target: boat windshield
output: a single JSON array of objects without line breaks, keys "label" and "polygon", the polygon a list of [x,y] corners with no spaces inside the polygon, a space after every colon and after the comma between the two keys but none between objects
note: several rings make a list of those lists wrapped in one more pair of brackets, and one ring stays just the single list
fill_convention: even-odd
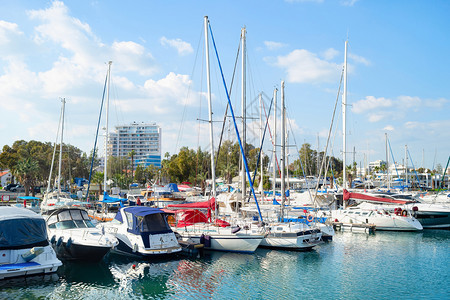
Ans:
[{"label": "boat windshield", "polygon": [[171,230],[163,214],[157,213],[155,214],[150,214],[143,217],[139,216],[137,217],[139,226],[141,232],[151,232],[149,233],[165,232],[169,230]]},{"label": "boat windshield", "polygon": [[59,229],[63,229],[86,228],[91,228],[95,227],[91,220],[86,211],[82,210],[76,209],[74,210],[64,210],[55,215],[53,215],[49,218],[47,222],[49,228],[54,229],[54,228]]}]

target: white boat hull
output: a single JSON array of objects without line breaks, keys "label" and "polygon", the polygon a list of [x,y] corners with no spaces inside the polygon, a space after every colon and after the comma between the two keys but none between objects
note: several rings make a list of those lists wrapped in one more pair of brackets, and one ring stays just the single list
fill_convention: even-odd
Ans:
[{"label": "white boat hull", "polygon": [[197,226],[189,226],[182,228],[177,228],[177,231],[181,238],[186,241],[190,240],[195,243],[200,243],[204,244],[205,249],[220,251],[236,252],[249,253],[253,253],[261,243],[263,238],[263,234],[247,232],[248,231],[233,233],[231,232],[231,228],[223,228],[217,229],[217,227],[212,227],[208,230],[207,228],[194,228]]},{"label": "white boat hull", "polygon": [[51,246],[44,246],[44,252],[28,262],[23,259],[22,255],[28,252],[31,249],[5,250],[0,250],[0,280],[3,279],[22,276],[27,276],[31,275],[52,273],[57,271],[58,267],[63,264],[57,259],[56,255]]}]

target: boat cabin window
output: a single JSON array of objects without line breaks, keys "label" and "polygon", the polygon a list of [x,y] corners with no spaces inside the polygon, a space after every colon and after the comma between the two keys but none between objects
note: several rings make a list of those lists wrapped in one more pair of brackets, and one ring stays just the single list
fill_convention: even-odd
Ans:
[{"label": "boat cabin window", "polygon": [[361,212],[356,211],[355,214],[359,215]]},{"label": "boat cabin window", "polygon": [[361,215],[365,216],[369,214],[369,212],[362,212]]},{"label": "boat cabin window", "polygon": [[139,216],[137,217],[139,226],[141,232],[162,232],[170,230],[170,228],[163,214],[157,213],[155,214],[151,214],[144,217]]},{"label": "boat cabin window", "polygon": [[54,228],[59,229],[86,228],[91,228],[95,227],[91,220],[86,211],[78,210],[68,210],[58,213],[60,214],[50,216],[47,222],[49,228],[54,229]]},{"label": "boat cabin window", "polygon": [[133,229],[133,215],[131,213],[127,212],[125,212],[125,215],[127,219],[127,226],[129,230]]},{"label": "boat cabin window", "polygon": [[78,228],[91,228],[95,227],[93,223],[91,221],[86,211],[80,210],[71,210],[70,213],[72,217],[73,220]]}]

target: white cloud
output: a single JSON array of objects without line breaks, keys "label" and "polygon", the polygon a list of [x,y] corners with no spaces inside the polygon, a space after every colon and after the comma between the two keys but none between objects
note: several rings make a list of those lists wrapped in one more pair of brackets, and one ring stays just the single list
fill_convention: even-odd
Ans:
[{"label": "white cloud", "polygon": [[403,96],[399,96],[398,98],[399,104],[398,102],[399,108],[405,109],[412,108],[416,108],[416,109],[420,107],[422,103],[422,101],[419,97]]},{"label": "white cloud", "polygon": [[310,82],[314,83],[321,82],[325,82],[334,81],[342,66],[337,64],[323,60],[322,60],[315,54],[303,49],[297,49],[285,56],[278,56],[274,65],[286,70],[287,74],[287,81],[301,83]]},{"label": "white cloud", "polygon": [[443,98],[439,98],[437,99],[427,99],[423,101],[425,106],[432,108],[433,108],[437,109],[442,108],[446,105],[448,105],[450,101],[447,99]]},{"label": "white cloud", "polygon": [[10,36],[13,35],[13,36],[18,35],[23,35],[23,32],[20,31],[18,26],[16,23],[12,23],[1,20],[0,21],[0,45],[9,43],[11,41]]},{"label": "white cloud", "polygon": [[340,5],[347,6],[353,6],[355,3],[359,1],[360,0],[344,0],[340,2],[342,4]]},{"label": "white cloud", "polygon": [[112,59],[116,68],[120,71],[132,72],[136,72],[141,75],[146,76],[152,75],[156,72],[156,68],[151,65],[153,58],[151,54],[147,52],[143,46],[134,42],[130,41],[114,42],[111,47],[112,51]]},{"label": "white cloud", "polygon": [[331,60],[335,58],[340,52],[337,50],[333,48],[330,48],[321,53],[322,57],[326,60]]},{"label": "white cloud", "polygon": [[167,38],[163,36],[160,40],[161,45],[165,46],[169,46],[175,48],[178,52],[179,55],[187,55],[193,53],[193,48],[190,43],[184,41],[178,38],[179,39],[167,39]]},{"label": "white cloud", "polygon": [[[202,96],[194,92],[188,93],[190,86],[192,83],[188,75],[181,75],[170,72],[166,77],[158,80],[148,79],[142,87],[138,87],[138,92],[134,96],[123,99],[117,104],[123,112],[129,112],[140,113],[144,111],[148,111],[155,115],[163,115],[172,112],[175,110],[179,112],[185,105],[190,106],[195,106],[199,105],[199,100]],[[173,115],[179,117],[178,113]]]},{"label": "white cloud", "polygon": [[367,66],[371,65],[371,62],[365,58],[351,53],[348,54],[349,58],[358,63],[363,64]]},{"label": "white cloud", "polygon": [[386,126],[382,129],[385,131],[394,131],[395,130],[393,126],[389,125]]},{"label": "white cloud", "polygon": [[387,108],[392,106],[393,105],[392,100],[381,97],[382,98],[376,98],[372,96],[367,96],[366,98],[358,101],[352,104],[353,107],[351,111],[357,114],[363,113],[367,111],[372,111],[381,108]]},{"label": "white cloud", "polygon": [[264,41],[264,44],[268,50],[272,50],[271,51],[279,49],[287,46],[288,45],[280,42],[270,41]]}]

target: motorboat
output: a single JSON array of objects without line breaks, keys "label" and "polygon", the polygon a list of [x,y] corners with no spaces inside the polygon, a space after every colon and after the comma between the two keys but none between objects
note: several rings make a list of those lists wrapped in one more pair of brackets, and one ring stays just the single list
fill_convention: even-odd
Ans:
[{"label": "motorboat", "polygon": [[46,218],[48,235],[52,245],[60,259],[69,260],[100,261],[114,247],[118,245],[118,241],[114,235],[104,232],[96,226],[84,208],[67,207],[57,209],[50,213]]},{"label": "motorboat", "polygon": [[81,202],[77,200],[72,198],[69,193],[65,192],[59,192],[56,190],[44,194],[43,200],[40,206],[41,215],[42,214],[48,214],[52,211],[62,207],[66,207]]},{"label": "motorboat", "polygon": [[450,229],[450,205],[441,204],[435,203],[413,203],[405,205],[405,208],[411,210],[414,217],[422,224],[423,228],[428,229]]},{"label": "motorboat", "polygon": [[5,206],[0,208],[0,230],[1,234],[0,241],[0,279],[22,276],[51,273],[56,272],[58,268],[62,263],[57,257],[55,252],[49,243],[47,233],[45,221],[43,217],[28,209],[22,208]]},{"label": "motorboat", "polygon": [[[399,231],[419,231],[423,229],[423,227],[419,221],[409,212],[405,210],[405,213],[392,212],[385,209],[378,209],[372,206],[374,204],[362,203],[360,205],[343,209],[330,210],[329,215],[334,222],[343,224],[343,226],[351,226],[355,224],[359,225],[364,224],[371,224],[375,225],[376,230]],[[326,215],[325,210],[322,214]]]},{"label": "motorboat", "polygon": [[143,206],[131,206],[121,208],[111,222],[100,223],[97,227],[108,233],[112,234],[118,239],[119,243],[111,252],[128,256],[144,258],[150,258],[158,256],[165,256],[174,254],[180,252],[182,249],[178,242],[174,233],[168,223],[167,218],[170,213],[166,212],[161,209]]},{"label": "motorboat", "polygon": [[416,198],[406,194],[378,193],[368,193],[364,194],[354,193],[347,193],[347,197],[359,201],[370,202],[364,203],[365,207],[370,205],[368,203],[372,203],[372,208],[380,208],[390,212],[390,214],[394,213],[398,215],[399,211],[406,215],[410,215],[417,219],[425,229],[441,229],[450,228],[450,206],[444,203],[422,202],[422,198]]}]

